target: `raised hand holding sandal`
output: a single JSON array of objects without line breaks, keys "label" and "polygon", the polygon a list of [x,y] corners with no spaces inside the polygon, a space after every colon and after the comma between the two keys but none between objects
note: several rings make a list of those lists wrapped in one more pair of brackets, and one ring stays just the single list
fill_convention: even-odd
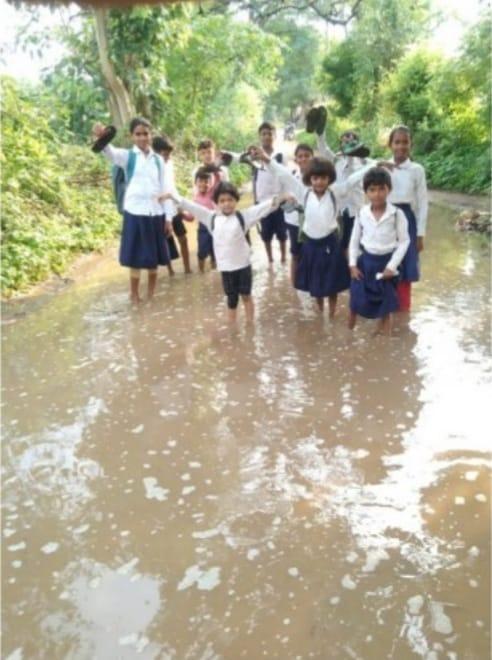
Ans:
[{"label": "raised hand holding sandal", "polygon": [[96,139],[93,143],[91,148],[94,153],[98,153],[102,151],[114,138],[117,132],[117,130],[114,126],[110,125],[105,127],[104,131],[100,137]]}]

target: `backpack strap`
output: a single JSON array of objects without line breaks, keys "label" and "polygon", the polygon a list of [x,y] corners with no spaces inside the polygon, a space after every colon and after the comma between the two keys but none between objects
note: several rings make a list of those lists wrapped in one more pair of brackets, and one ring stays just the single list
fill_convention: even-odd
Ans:
[{"label": "backpack strap", "polygon": [[310,187],[306,192],[304,199],[302,212],[299,212],[299,223],[298,242],[301,243],[306,240],[306,234],[302,231],[305,223],[305,211],[308,199],[311,192]]},{"label": "backpack strap", "polygon": [[[132,148],[129,152],[125,173],[126,184],[128,185],[134,173],[136,164],[136,160],[137,154]],[[162,169],[159,156],[154,153],[153,157],[157,167],[159,177],[160,179]]]},{"label": "backpack strap", "polygon": [[[251,239],[250,241],[249,231],[246,231],[245,221],[244,217],[240,211],[236,211],[236,216],[242,229],[244,235],[247,242],[251,245]],[[210,232],[212,235],[215,227],[215,220],[217,214],[213,214],[210,221]]]}]

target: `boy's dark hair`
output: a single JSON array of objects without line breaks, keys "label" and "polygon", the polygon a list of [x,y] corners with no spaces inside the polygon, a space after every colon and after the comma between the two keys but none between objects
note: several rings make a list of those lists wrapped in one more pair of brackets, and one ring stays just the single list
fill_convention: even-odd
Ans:
[{"label": "boy's dark hair", "polygon": [[240,200],[240,195],[236,187],[232,183],[228,182],[221,182],[215,190],[213,196],[213,201],[218,204],[219,197],[224,194],[230,195],[238,201]]},{"label": "boy's dark hair", "polygon": [[406,133],[411,141],[412,137],[412,136],[410,128],[407,126],[402,124],[394,127],[392,129],[390,133],[388,141],[388,145],[391,146],[394,137],[396,133],[401,132]]},{"label": "boy's dark hair", "polygon": [[306,151],[310,153],[312,155],[314,155],[314,151],[312,147],[306,143],[301,143],[296,146],[294,154],[296,157],[299,151]]},{"label": "boy's dark hair", "polygon": [[204,139],[199,142],[197,147],[197,151],[200,151],[204,149],[214,148],[215,146],[214,142],[210,139]]},{"label": "boy's dark hair", "polygon": [[211,176],[211,170],[206,167],[200,167],[196,172],[194,177],[195,181],[200,180],[209,180]]},{"label": "boy's dark hair", "polygon": [[150,121],[142,117],[135,117],[130,121],[129,128],[130,134],[133,134],[135,130],[138,126],[143,126],[149,129],[153,128],[152,127]]},{"label": "boy's dark hair", "polygon": [[275,133],[276,129],[274,125],[270,122],[266,121],[259,126],[258,131],[259,134],[264,130],[266,129],[271,131]]},{"label": "boy's dark hair", "polygon": [[336,171],[334,165],[328,160],[324,158],[315,157],[310,162],[307,170],[303,177],[303,183],[308,186],[311,184],[311,176],[327,176],[329,179],[329,183],[332,184],[336,179]]},{"label": "boy's dark hair", "polygon": [[387,186],[390,191],[392,188],[392,182],[390,173],[384,168],[380,167],[373,167],[367,171],[363,178],[363,188],[365,193],[371,185],[378,186]]},{"label": "boy's dark hair", "polygon": [[163,135],[161,136],[157,136],[153,138],[152,145],[153,150],[158,153],[163,152],[170,152],[174,150],[174,147],[170,140],[167,136]]}]

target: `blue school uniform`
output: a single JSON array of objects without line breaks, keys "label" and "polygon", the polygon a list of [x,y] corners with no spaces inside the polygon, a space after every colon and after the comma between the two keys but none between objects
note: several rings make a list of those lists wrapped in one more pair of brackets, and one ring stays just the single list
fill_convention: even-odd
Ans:
[{"label": "blue school uniform", "polygon": [[213,238],[210,232],[204,225],[200,224],[197,231],[198,249],[198,260],[205,260],[208,256],[215,262],[215,256],[213,246]]},{"label": "blue school uniform", "polygon": [[302,244],[295,280],[295,288],[304,291],[309,292],[312,297],[319,298],[328,297],[348,289],[350,284],[350,274],[336,230],[329,235],[319,239],[307,237]]},{"label": "blue school uniform", "polygon": [[420,263],[419,254],[417,250],[417,223],[415,215],[410,204],[394,203],[394,205],[402,210],[406,217],[408,222],[408,230],[410,238],[410,244],[403,260],[400,266],[400,277],[401,281],[411,281],[409,282],[419,281],[420,277]]},{"label": "blue school uniform", "polygon": [[396,289],[398,278],[376,280],[376,274],[383,272],[393,254],[377,255],[363,251],[357,261],[357,266],[364,276],[361,280],[352,279],[350,286],[350,308],[352,312],[369,319],[382,318],[398,310],[399,304]]}]

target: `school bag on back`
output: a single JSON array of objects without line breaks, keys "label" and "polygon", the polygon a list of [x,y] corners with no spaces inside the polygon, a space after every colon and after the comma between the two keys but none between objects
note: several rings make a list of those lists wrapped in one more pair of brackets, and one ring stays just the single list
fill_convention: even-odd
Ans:
[{"label": "school bag on back", "polygon": [[[134,173],[136,162],[136,153],[130,149],[126,169],[116,165],[112,165],[112,170],[111,172],[115,202],[119,213],[123,215],[124,209],[124,200],[126,189]],[[153,153],[160,177],[161,171],[161,166],[160,161],[157,155]]]},{"label": "school bag on back", "polygon": [[[244,234],[245,239],[251,247],[251,241],[249,231],[246,231],[244,216],[238,211],[236,211],[235,214],[237,217],[240,225]],[[211,217],[210,232],[213,238],[213,233],[215,226],[216,213]]]},{"label": "school bag on back", "polygon": [[[298,243],[304,243],[307,237],[303,230],[305,222],[305,211],[309,195],[313,191],[309,188],[306,192],[303,205],[303,210],[299,212],[299,224]],[[334,194],[332,190],[328,189],[330,196],[335,212],[335,216],[337,216],[337,208],[336,199]],[[339,231],[339,229],[336,230]]]}]

